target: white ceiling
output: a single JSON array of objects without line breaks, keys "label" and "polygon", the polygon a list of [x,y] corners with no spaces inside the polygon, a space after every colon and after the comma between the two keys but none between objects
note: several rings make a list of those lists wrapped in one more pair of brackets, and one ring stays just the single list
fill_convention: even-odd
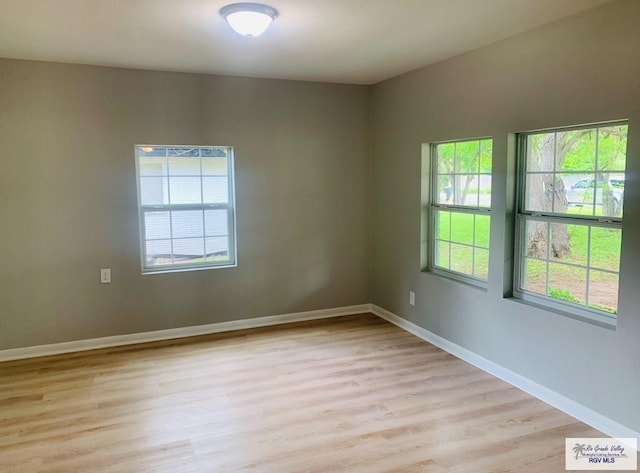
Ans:
[{"label": "white ceiling", "polygon": [[258,38],[244,38],[232,32],[217,11],[232,0],[0,0],[0,57],[164,70],[350,83],[371,84],[440,60],[465,52],[609,1],[605,0],[269,0],[265,2],[279,10],[280,15],[265,34]]}]

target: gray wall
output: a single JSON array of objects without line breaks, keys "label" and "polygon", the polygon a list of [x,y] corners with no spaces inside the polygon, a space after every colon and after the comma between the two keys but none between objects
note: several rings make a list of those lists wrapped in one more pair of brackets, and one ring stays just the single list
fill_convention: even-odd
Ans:
[{"label": "gray wall", "polygon": [[[357,86],[249,79],[1,60],[0,69],[0,349],[178,327],[368,302],[370,178],[366,173],[370,142],[369,88]],[[154,144],[230,145],[235,146],[238,254],[238,268],[141,276],[133,144]],[[113,284],[99,285],[100,267],[111,267]]]},{"label": "gray wall", "polygon": [[[637,282],[640,276],[640,130],[640,1],[619,0],[580,15],[374,86],[366,87],[179,74],[0,60],[0,349],[217,322],[257,316],[374,302],[456,343],[640,431],[640,293]],[[619,324],[615,331],[540,310],[502,297],[510,287],[514,167],[507,136],[513,132],[629,117],[630,128]],[[133,144],[137,143],[235,145],[239,267],[231,269],[140,276]],[[421,272],[421,145],[426,142],[479,136],[494,136],[494,183],[490,280],[487,292]],[[113,284],[99,285],[98,268],[112,267]],[[408,290],[417,292],[417,306],[408,306]]]},{"label": "gray wall", "polygon": [[[435,333],[635,429],[640,431],[640,290],[640,236],[640,4],[637,0],[617,1],[551,25],[376,85],[372,91],[374,149],[373,224],[374,230],[372,298],[373,302]],[[514,163],[508,139],[510,133],[549,127],[587,123],[624,118],[630,119],[627,179],[618,325],[615,331],[542,310],[502,297],[510,289]],[[494,175],[489,288],[485,291],[421,272],[421,144],[429,142],[491,135],[494,139]],[[408,305],[408,290],[416,291],[416,307]]]}]

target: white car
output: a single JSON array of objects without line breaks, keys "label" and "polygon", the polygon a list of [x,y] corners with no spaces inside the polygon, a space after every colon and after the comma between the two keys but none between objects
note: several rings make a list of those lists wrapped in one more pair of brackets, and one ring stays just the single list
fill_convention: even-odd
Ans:
[{"label": "white car", "polygon": [[[595,205],[602,205],[604,181],[598,180],[594,186],[594,179],[588,178],[578,180],[578,181],[566,190],[566,197],[569,205],[593,205],[594,200],[594,188],[595,190]],[[625,177],[620,178],[611,178],[609,181],[613,196],[614,209],[618,209],[623,200]]]}]

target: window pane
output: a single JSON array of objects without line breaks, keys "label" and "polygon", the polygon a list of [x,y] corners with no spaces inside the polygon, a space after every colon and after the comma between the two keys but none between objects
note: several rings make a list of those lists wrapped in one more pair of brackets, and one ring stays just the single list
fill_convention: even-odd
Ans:
[{"label": "window pane", "polygon": [[[595,194],[596,198],[596,215],[600,216],[615,217],[622,217],[622,207],[621,205],[624,188],[617,184],[614,186],[612,183],[612,178],[610,173],[598,173],[596,180]],[[619,179],[614,181],[624,183],[624,180],[620,181]]]},{"label": "window pane", "polygon": [[597,170],[609,172],[624,172],[626,168],[626,159],[627,141],[628,125],[615,125],[617,126],[603,127],[599,129],[598,140],[598,163]]},{"label": "window pane", "polygon": [[166,160],[162,158],[147,158],[140,161],[140,176],[161,176],[167,174],[166,169]]},{"label": "window pane", "polygon": [[[595,186],[596,178],[595,174],[583,174],[579,179],[574,182],[571,186],[565,189],[565,193],[568,206],[568,213],[577,215],[594,216],[594,204],[596,197],[596,188]],[[600,202],[602,194],[600,189],[598,193]]]},{"label": "window pane", "polygon": [[595,174],[584,174],[583,177],[574,182],[566,191],[567,203],[574,205],[592,205],[594,200],[594,192]]},{"label": "window pane", "polygon": [[565,259],[572,254],[571,235],[569,234],[567,224],[550,224],[550,232],[548,246],[548,251],[550,251],[550,259],[556,261]]},{"label": "window pane", "polygon": [[460,243],[464,243],[469,245],[473,245],[474,233],[474,214],[468,213],[451,212],[451,241]]},{"label": "window pane", "polygon": [[140,146],[138,146],[137,149],[138,155],[141,159],[141,162],[144,158],[165,157],[167,151],[165,147]]},{"label": "window pane", "polygon": [[450,175],[438,175],[437,183],[438,185],[438,189],[437,193],[438,197],[438,203],[445,204],[452,203],[453,193],[453,186],[452,179]]},{"label": "window pane", "polygon": [[462,194],[461,198],[459,202],[463,205],[473,207],[479,207],[479,189],[478,176],[476,175],[473,176],[469,175],[463,177],[462,182],[463,180]]},{"label": "window pane", "polygon": [[591,266],[600,269],[604,269],[618,272],[619,268],[621,252],[621,241],[622,231],[619,229],[609,228],[593,227],[591,230]]},{"label": "window pane", "polygon": [[569,206],[566,195],[567,187],[565,183],[567,179],[567,175],[557,174],[552,175],[551,190],[551,196],[553,212],[559,214],[565,214],[569,212]]},{"label": "window pane", "polygon": [[225,149],[217,148],[202,148],[201,150],[201,154],[199,154],[203,157],[220,157],[225,158],[227,157],[227,153]]},{"label": "window pane", "polygon": [[198,157],[200,153],[198,148],[179,147],[177,148],[167,148],[167,155],[170,157]]},{"label": "window pane", "polygon": [[[478,198],[477,175],[457,174],[453,176],[453,192],[452,197],[454,205],[462,205],[474,207],[478,207]],[[475,180],[476,182],[475,186],[472,185]]]},{"label": "window pane", "polygon": [[480,141],[469,141],[467,142],[459,142],[455,143],[456,147],[455,166],[455,172],[458,173],[479,174]]},{"label": "window pane", "polygon": [[445,143],[437,145],[437,149],[438,163],[437,172],[441,174],[452,174],[454,167],[455,143]]},{"label": "window pane", "polygon": [[572,225],[562,223],[558,224],[551,224],[551,238],[554,260],[559,262],[563,262],[587,266],[588,262],[588,243],[589,227],[585,225]]},{"label": "window pane", "polygon": [[479,247],[485,248],[489,248],[490,226],[490,217],[483,215],[475,215],[475,245]]},{"label": "window pane", "polygon": [[613,314],[617,314],[618,300],[619,276],[615,274],[592,270],[590,271],[589,288],[589,307]]},{"label": "window pane", "polygon": [[451,244],[451,270],[465,274],[472,275],[473,273],[473,249],[472,247],[455,244]]},{"label": "window pane", "polygon": [[480,154],[480,173],[488,174],[490,175],[492,171],[492,139],[485,139],[480,142],[481,149]]},{"label": "window pane", "polygon": [[162,205],[168,203],[168,182],[166,177],[140,177],[140,196],[142,205]]},{"label": "window pane", "polygon": [[146,242],[146,248],[147,264],[151,266],[172,264],[171,251],[171,240],[154,240]]},{"label": "window pane", "polygon": [[215,262],[216,261],[224,261],[229,259],[229,241],[228,237],[225,236],[221,237],[208,237],[205,239],[206,251],[206,257],[207,261]]},{"label": "window pane", "polygon": [[556,263],[549,263],[549,279],[548,294],[551,298],[582,305],[586,304],[586,288],[587,272],[586,268],[582,268]]},{"label": "window pane", "polygon": [[478,248],[474,248],[474,276],[483,279],[488,279],[489,252],[488,250]]},{"label": "window pane", "polygon": [[479,207],[486,208],[491,208],[491,194],[492,184],[490,175],[480,175],[478,179],[479,201]]},{"label": "window pane", "polygon": [[204,238],[191,238],[189,239],[173,239],[174,262],[182,264],[202,262],[204,257]]},{"label": "window pane", "polygon": [[525,225],[525,237],[524,244],[525,254],[530,257],[542,259],[547,259],[549,254],[548,249],[549,228],[548,223],[536,220],[526,220]]},{"label": "window pane", "polygon": [[597,149],[596,136],[597,134],[594,128],[589,130],[575,130],[559,132],[557,134],[558,149],[556,157],[557,163],[555,168],[559,171],[565,171],[578,172],[576,171],[593,172],[596,168],[596,153]]},{"label": "window pane", "polygon": [[145,229],[146,239],[150,240],[155,239],[167,239],[171,238],[170,217],[170,213],[166,211],[162,211],[160,212],[145,212],[144,216],[145,220]]},{"label": "window pane", "polygon": [[542,295],[546,295],[547,277],[547,262],[528,258],[524,258],[524,268],[522,282],[522,289],[524,290]]},{"label": "window pane", "polygon": [[201,178],[197,177],[170,177],[170,198],[171,204],[202,204],[201,182]]},{"label": "window pane", "polygon": [[554,174],[528,174],[526,180],[526,185],[525,210],[535,212],[544,212],[548,213],[552,211],[552,209],[554,194],[553,190],[554,186]]},{"label": "window pane", "polygon": [[204,233],[203,222],[203,213],[200,209],[193,211],[172,211],[171,213],[173,233],[173,237],[176,238],[201,237]]},{"label": "window pane", "polygon": [[200,158],[186,157],[172,157],[168,159],[169,165],[169,174],[172,176],[200,176]]},{"label": "window pane", "polygon": [[228,231],[228,214],[227,210],[205,210],[205,236],[226,236]]},{"label": "window pane", "polygon": [[555,132],[529,135],[526,141],[527,149],[526,154],[527,172],[554,172],[555,144]]},{"label": "window pane", "polygon": [[490,207],[491,199],[492,139],[486,139],[442,144],[436,145],[436,156],[437,162],[433,168],[437,170],[436,189],[434,193],[434,200],[439,203],[461,205],[472,207]]},{"label": "window pane", "polygon": [[445,269],[450,269],[450,243],[437,240],[435,243],[435,265]]},{"label": "window pane", "polygon": [[213,157],[211,158],[202,158],[202,174],[212,176],[226,176],[228,172],[227,167],[227,157]]},{"label": "window pane", "polygon": [[557,207],[553,210],[557,213],[565,213],[574,214],[578,212],[575,207],[577,204],[574,199],[575,195],[574,187],[580,180],[585,178],[585,174],[563,173],[556,176],[560,179],[555,182],[559,185],[558,194],[563,194],[565,199],[558,199],[565,203],[566,207],[564,211],[560,212],[561,208]]},{"label": "window pane", "polygon": [[203,177],[202,181],[204,197],[204,203],[228,203],[229,196],[228,193],[228,182],[227,177]]}]

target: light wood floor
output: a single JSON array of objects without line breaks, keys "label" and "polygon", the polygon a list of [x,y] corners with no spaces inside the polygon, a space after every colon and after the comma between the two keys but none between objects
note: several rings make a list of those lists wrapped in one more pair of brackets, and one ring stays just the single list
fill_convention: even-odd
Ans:
[{"label": "light wood floor", "polygon": [[369,314],[356,316],[120,348],[5,363],[0,364],[0,472],[120,473],[247,472],[259,473],[494,472],[564,472],[564,437],[596,437],[602,434],[468,364]]}]

